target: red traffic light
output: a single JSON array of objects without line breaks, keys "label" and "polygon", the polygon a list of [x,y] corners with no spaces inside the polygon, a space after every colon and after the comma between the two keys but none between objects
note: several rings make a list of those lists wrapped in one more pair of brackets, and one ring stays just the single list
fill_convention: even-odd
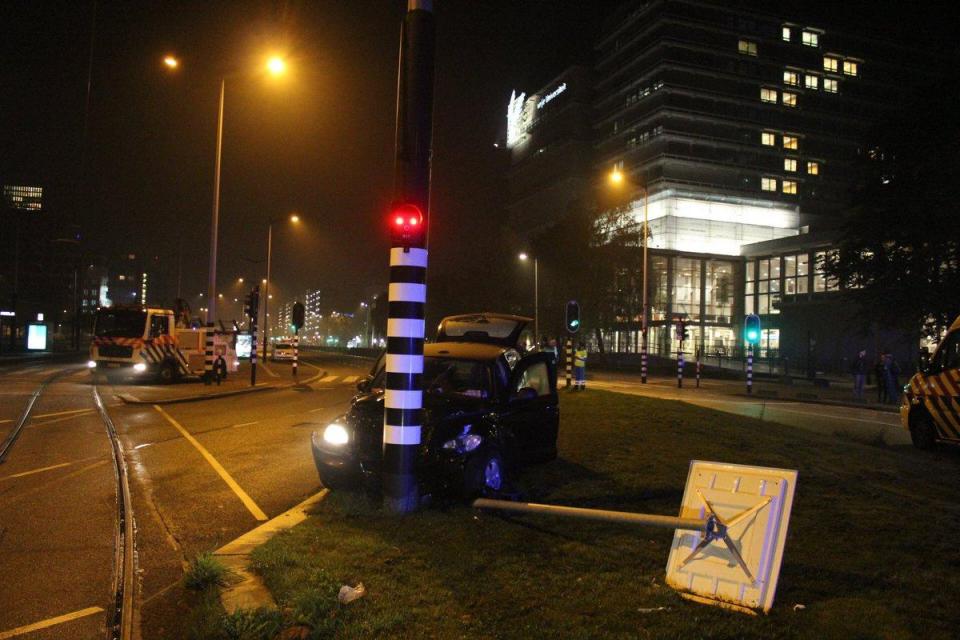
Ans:
[{"label": "red traffic light", "polygon": [[413,246],[424,246],[424,219],[423,214],[417,205],[407,203],[393,205],[389,218],[393,245],[407,248]]}]

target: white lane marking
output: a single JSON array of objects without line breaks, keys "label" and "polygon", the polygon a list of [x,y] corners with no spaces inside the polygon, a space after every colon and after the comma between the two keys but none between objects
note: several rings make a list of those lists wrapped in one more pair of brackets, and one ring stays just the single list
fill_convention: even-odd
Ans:
[{"label": "white lane marking", "polygon": [[252,421],[250,422],[239,423],[237,424],[231,425],[231,428],[247,426],[257,424],[260,422],[258,421]]},{"label": "white lane marking", "polygon": [[264,521],[268,519],[266,515],[232,477],[222,465],[183,427],[171,416],[158,405],[153,406],[172,425],[179,431],[184,438],[194,446],[233,491],[258,521]]},{"label": "white lane marking", "polygon": [[331,382],[335,380],[340,376],[331,375],[329,375],[319,380],[319,382],[324,383],[325,383]]},{"label": "white lane marking", "polygon": [[348,376],[344,377],[343,382],[346,383],[352,383],[358,380],[360,376],[353,375],[352,376]]},{"label": "white lane marking", "polygon": [[275,377],[279,377],[279,375],[273,371],[269,367],[265,362],[261,362],[260,365],[270,376]]},{"label": "white lane marking", "polygon": [[77,409],[44,414],[36,414],[31,417],[36,418],[34,419],[41,418],[54,417],[66,415],[87,413],[91,413],[95,411],[95,409]]},{"label": "white lane marking", "polygon": [[0,419],[0,424],[11,422],[13,422],[13,419],[2,419],[1,421]]},{"label": "white lane marking", "polygon": [[10,479],[23,477],[46,471],[64,467],[73,464],[73,462],[66,462],[31,470],[10,475],[0,479]]},{"label": "white lane marking", "polygon": [[100,607],[89,607],[83,609],[44,620],[31,624],[0,632],[0,640],[4,640],[35,631],[47,628],[105,611]]},{"label": "white lane marking", "polygon": [[134,449],[137,450],[151,446],[156,443],[146,443],[135,446]]}]

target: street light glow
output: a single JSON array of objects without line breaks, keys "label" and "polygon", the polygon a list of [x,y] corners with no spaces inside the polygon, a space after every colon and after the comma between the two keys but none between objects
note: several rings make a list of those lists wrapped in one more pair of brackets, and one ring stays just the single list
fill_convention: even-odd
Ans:
[{"label": "street light glow", "polygon": [[298,223],[300,221],[300,217],[296,214],[292,214],[290,217],[290,221],[294,223]]},{"label": "street light glow", "polygon": [[529,259],[529,255],[525,252],[521,252],[518,256],[519,259],[525,261]]},{"label": "street light glow", "polygon": [[622,183],[624,179],[624,176],[622,172],[619,168],[614,168],[609,175],[609,179],[611,184],[618,185]]},{"label": "street light glow", "polygon": [[244,279],[243,277],[239,277],[238,279],[238,283],[242,284],[244,283]]},{"label": "street light glow", "polygon": [[163,64],[168,68],[172,70],[178,68],[179,64],[179,60],[172,55],[166,55],[163,59]]},{"label": "street light glow", "polygon": [[273,56],[267,60],[267,69],[272,75],[277,76],[282,75],[286,70],[286,63],[280,56]]}]

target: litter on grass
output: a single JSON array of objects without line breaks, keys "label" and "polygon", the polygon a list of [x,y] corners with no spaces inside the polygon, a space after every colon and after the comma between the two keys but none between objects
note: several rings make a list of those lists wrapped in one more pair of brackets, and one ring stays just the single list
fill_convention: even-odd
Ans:
[{"label": "litter on grass", "polygon": [[362,597],[366,594],[365,587],[361,581],[355,588],[347,585],[342,585],[337,597],[340,604],[348,604]]}]

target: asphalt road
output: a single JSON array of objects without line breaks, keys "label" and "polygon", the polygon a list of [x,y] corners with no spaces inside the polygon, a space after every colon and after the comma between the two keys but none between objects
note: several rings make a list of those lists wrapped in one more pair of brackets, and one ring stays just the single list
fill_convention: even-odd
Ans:
[{"label": "asphalt road", "polygon": [[[201,552],[216,549],[270,517],[278,515],[320,489],[310,452],[310,432],[343,412],[356,391],[355,382],[369,367],[369,363],[317,356],[301,364],[301,378],[314,377],[312,384],[214,400],[161,406],[119,403],[117,394],[142,392],[145,387],[100,385],[99,390],[119,433],[130,475],[135,520],[141,626],[144,638],[181,637],[181,624],[189,614],[181,581],[184,564]],[[92,380],[85,368],[35,365],[0,372],[0,439],[16,423],[30,395],[51,375],[61,371],[40,396],[29,420],[0,470],[0,638],[103,638],[111,605],[116,514],[116,483],[107,431],[94,409]],[[77,618],[24,634],[8,636],[10,630],[73,615]],[[268,362],[268,382],[289,376],[289,367]]]},{"label": "asphalt road", "polygon": [[597,372],[588,383],[588,387],[616,392],[674,400],[712,409],[745,416],[870,443],[882,443],[888,446],[907,446],[911,444],[909,434],[901,428],[898,414],[872,409],[749,397],[731,393],[728,384],[714,384],[705,380],[701,388],[695,388],[693,380],[686,379],[684,389],[676,388],[676,378],[650,377],[647,385],[641,384],[637,375]]}]

